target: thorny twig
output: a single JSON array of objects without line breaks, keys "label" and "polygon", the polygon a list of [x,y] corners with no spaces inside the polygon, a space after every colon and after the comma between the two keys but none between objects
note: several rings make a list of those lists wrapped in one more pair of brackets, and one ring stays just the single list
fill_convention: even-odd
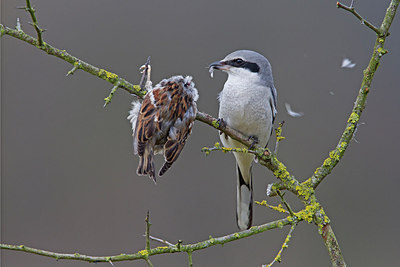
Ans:
[{"label": "thorny twig", "polygon": [[[353,14],[357,19],[361,21],[361,24],[365,25],[372,30],[379,36],[383,35],[382,34],[382,31],[378,28],[374,26],[369,22],[363,18],[360,14],[356,12],[354,6],[353,7],[353,2],[352,0],[350,7],[347,6],[342,4],[339,2],[337,2],[337,7],[340,8],[341,8]],[[387,37],[389,34],[388,32]]]}]

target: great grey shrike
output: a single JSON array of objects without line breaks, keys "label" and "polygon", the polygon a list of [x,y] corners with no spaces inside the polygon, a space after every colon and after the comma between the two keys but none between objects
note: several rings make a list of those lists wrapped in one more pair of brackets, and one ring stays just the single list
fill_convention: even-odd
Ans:
[{"label": "great grey shrike", "polygon": [[[248,50],[238,50],[228,55],[220,61],[215,62],[210,65],[210,73],[215,69],[224,71],[228,74],[228,78],[224,85],[223,89],[219,95],[219,118],[223,120],[228,126],[255,140],[260,147],[266,146],[271,135],[273,125],[277,112],[276,106],[277,102],[277,93],[274,85],[271,66],[268,60],[262,55],[256,52]],[[237,175],[237,221],[238,227],[242,230],[250,228],[252,223],[252,205],[253,199],[252,176],[251,170],[254,157],[252,154],[240,153],[235,152]],[[222,142],[225,147],[232,147],[245,148],[244,145],[223,134],[220,137]]]}]

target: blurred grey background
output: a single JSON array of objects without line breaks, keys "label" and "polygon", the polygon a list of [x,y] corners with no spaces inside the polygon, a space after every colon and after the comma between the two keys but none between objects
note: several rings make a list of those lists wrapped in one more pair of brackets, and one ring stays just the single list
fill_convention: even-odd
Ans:
[{"label": "blurred grey background", "polygon": [[[82,71],[78,71],[72,76],[64,76],[73,66],[14,38],[5,35],[1,40],[1,165],[1,239],[2,243],[19,244],[59,252],[95,255],[110,255],[135,252],[144,248],[145,214],[150,209],[153,235],[176,243],[178,239],[190,243],[224,235],[236,231],[235,213],[236,183],[233,155],[215,152],[207,157],[200,151],[203,146],[210,146],[219,140],[217,131],[198,121],[183,153],[168,173],[155,185],[146,177],[135,175],[138,159],[132,152],[131,127],[126,119],[133,97],[122,90],[118,91],[110,105],[103,109],[104,100],[113,85]],[[369,61],[376,35],[348,13],[335,7],[336,1],[226,1],[174,1],[32,0],[37,9],[39,25],[48,30],[44,34],[45,41],[94,65],[116,73],[134,83],[139,81],[139,68],[151,54],[154,82],[175,74],[192,74],[200,95],[198,109],[216,116],[218,108],[216,97],[226,78],[225,74],[217,72],[212,80],[206,68],[210,63],[237,49],[252,49],[264,54],[271,62],[278,94],[279,110],[277,121],[285,120],[284,133],[285,139],[280,146],[279,157],[296,177],[302,181],[308,178],[336,144],[350,112],[362,78],[362,71]],[[399,184],[398,165],[400,145],[399,138],[400,29],[398,13],[385,47],[389,50],[376,74],[356,138],[333,173],[318,187],[317,196],[325,208],[349,266],[398,266],[399,241]],[[194,253],[194,266],[260,266],[271,261],[278,251],[289,229],[284,228]],[[297,228],[279,266],[330,266],[329,256],[315,226],[302,223]],[[50,259],[30,254],[2,250],[1,263],[3,267],[24,266],[90,266],[90,263]],[[18,17],[25,32],[35,35],[29,15],[15,7],[24,5],[25,1],[1,0],[1,22],[13,28]],[[380,23],[390,1],[356,1],[356,9],[376,26]],[[269,170],[254,165],[255,200],[264,200],[266,184],[277,181]],[[151,257],[155,266],[187,266],[187,255],[183,253]],[[255,205],[254,224],[260,224],[283,217],[275,212]],[[287,101],[295,111],[305,112],[303,117],[295,119],[288,116],[283,106]],[[341,69],[340,64],[346,56],[358,64],[352,69]],[[119,263],[115,266],[147,266],[144,261]],[[297,210],[302,207],[297,199],[287,194],[290,204]],[[278,199],[268,199],[271,204],[279,204]],[[155,166],[161,167],[160,156]]]}]

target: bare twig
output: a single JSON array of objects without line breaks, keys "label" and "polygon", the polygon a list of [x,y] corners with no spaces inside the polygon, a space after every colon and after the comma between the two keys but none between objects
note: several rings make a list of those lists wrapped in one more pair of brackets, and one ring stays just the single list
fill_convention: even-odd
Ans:
[{"label": "bare twig", "polygon": [[118,88],[120,84],[118,83],[120,82],[116,82],[116,83],[112,89],[111,90],[109,94],[104,100],[105,100],[104,107],[106,107],[111,101],[114,94]]},{"label": "bare twig", "polygon": [[281,262],[281,258],[283,250],[287,248],[293,232],[297,224],[292,224],[292,225],[286,238],[285,239],[284,244],[283,242],[282,246],[277,255],[271,263],[267,265],[261,265],[264,267],[270,267],[276,262]]},{"label": "bare twig", "polygon": [[276,211],[284,213],[290,214],[289,211],[285,210],[280,203],[278,206],[275,206],[267,204],[266,200],[264,200],[260,202],[259,201],[255,201],[256,204],[262,206],[264,206]]},{"label": "bare twig", "polygon": [[341,8],[351,13],[355,16],[357,17],[357,19],[361,21],[361,24],[365,25],[369,28],[373,30],[378,36],[380,36],[382,35],[382,31],[378,28],[374,26],[355,11],[355,9],[352,2],[349,8],[348,6],[341,4],[340,2],[336,2],[338,3],[336,4],[338,8]]},{"label": "bare twig", "polygon": [[154,266],[148,257],[146,260],[145,258],[145,260],[149,267],[154,267]]},{"label": "bare twig", "polygon": [[286,207],[292,217],[296,216],[295,215],[289,204],[288,204],[284,198],[284,194],[282,194],[280,190],[275,190],[277,191],[277,195],[280,197],[282,202]]},{"label": "bare twig", "polygon": [[37,33],[38,39],[38,44],[39,46],[43,46],[44,44],[42,34],[44,30],[43,30],[39,27],[37,19],[35,14],[36,10],[31,6],[30,0],[26,0],[26,5],[25,9],[30,15],[32,19],[32,24],[35,29]]},{"label": "bare twig", "polygon": [[193,252],[187,252],[188,256],[188,259],[189,267],[192,267],[193,266],[192,253]]},{"label": "bare twig", "polygon": [[149,211],[148,209],[147,214],[145,219],[146,225],[145,236],[146,242],[145,246],[145,250],[147,253],[147,257],[144,258],[149,267],[153,267],[153,265],[149,258],[148,254],[149,254],[151,250],[150,243],[150,229],[151,225],[149,217]]},{"label": "bare twig", "polygon": [[146,250],[149,251],[150,249],[150,228],[151,224],[149,220],[149,211],[147,211],[147,215],[145,220],[146,224],[146,229],[145,233],[146,241]]},{"label": "bare twig", "polygon": [[257,226],[254,226],[247,230],[230,234],[228,235],[216,238],[210,238],[204,241],[192,244],[185,245],[181,243],[171,247],[167,246],[153,248],[149,250],[142,250],[133,254],[122,254],[114,256],[103,256],[99,257],[93,256],[82,255],[78,253],[72,254],[57,253],[28,247],[21,245],[0,244],[0,248],[17,251],[21,251],[54,258],[59,260],[63,259],[68,260],[77,260],[89,262],[110,262],[129,261],[141,259],[144,260],[153,255],[170,253],[185,252],[185,253],[205,249],[212,246],[220,245],[257,234],[265,231],[283,227],[292,223],[292,218],[285,218]]}]

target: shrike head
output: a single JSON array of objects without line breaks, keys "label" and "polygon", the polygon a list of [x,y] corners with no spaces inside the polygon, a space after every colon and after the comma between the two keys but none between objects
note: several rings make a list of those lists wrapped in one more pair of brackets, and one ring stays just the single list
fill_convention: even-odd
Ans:
[{"label": "shrike head", "polygon": [[235,76],[236,78],[245,79],[258,80],[263,83],[267,85],[273,84],[273,81],[271,67],[269,61],[262,55],[256,52],[249,50],[239,50],[229,54],[223,59],[210,64],[209,68],[211,75],[215,69],[224,71],[230,76]]}]

